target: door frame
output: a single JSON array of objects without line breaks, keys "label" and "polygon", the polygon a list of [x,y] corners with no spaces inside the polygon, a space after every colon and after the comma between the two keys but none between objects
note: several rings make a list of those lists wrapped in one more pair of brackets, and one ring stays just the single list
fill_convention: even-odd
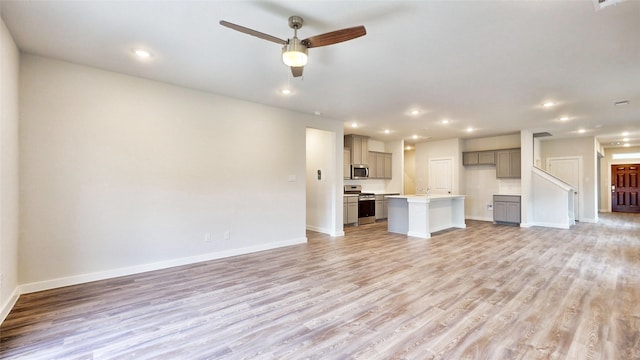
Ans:
[{"label": "door frame", "polygon": [[[343,196],[342,192],[337,189],[342,187],[343,178],[338,179],[339,174],[343,172],[343,151],[338,154],[337,147],[342,136],[334,131],[306,125],[305,130],[305,161],[304,165],[305,173],[305,229],[327,234],[333,237],[344,236],[343,228],[342,207]],[[322,155],[327,167],[322,170],[322,181],[328,183],[320,188],[321,192],[317,194],[322,200],[323,210],[330,216],[329,223],[324,226],[320,227],[308,224],[307,213],[308,202],[307,197],[309,193],[310,182],[315,182],[319,181],[315,172],[310,177],[308,172],[309,161],[307,152],[309,149],[308,138],[310,130],[315,131],[320,131],[328,135],[324,145],[332,150]],[[296,181],[294,177],[287,180],[291,182]]]},{"label": "door frame", "polygon": [[547,157],[545,160],[545,171],[551,174],[549,170],[549,162],[553,160],[578,160],[578,190],[577,188],[578,196],[578,207],[577,211],[579,216],[575,216],[575,220],[582,221],[584,214],[584,186],[583,181],[584,177],[583,168],[583,156],[561,156],[559,157]]},{"label": "door frame", "polygon": [[606,212],[612,212],[612,197],[610,189],[611,185],[611,167],[614,165],[623,165],[636,164],[640,163],[637,159],[617,159],[614,161],[608,161],[607,182],[607,205]]}]

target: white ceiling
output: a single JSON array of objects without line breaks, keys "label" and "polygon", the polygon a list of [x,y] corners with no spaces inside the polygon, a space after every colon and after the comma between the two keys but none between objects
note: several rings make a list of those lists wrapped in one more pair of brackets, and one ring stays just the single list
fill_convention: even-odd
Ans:
[{"label": "white ceiling", "polygon": [[[640,0],[628,0],[597,11],[592,1],[288,1],[264,2],[234,1],[1,1],[1,15],[22,51],[298,111],[344,121],[346,133],[356,133],[382,140],[404,139],[409,143],[459,137],[470,138],[512,133],[524,129],[550,132],[554,137],[597,136],[607,148],[615,145],[627,130],[632,146],[640,146]],[[293,36],[286,19],[291,15],[300,15],[306,20],[298,36],[303,38],[347,27],[365,24],[368,35],[351,41],[309,50],[310,59],[302,78],[292,78],[287,67],[282,63],[280,45],[222,27],[217,22],[225,20],[285,39]],[[152,53],[152,59],[143,62],[132,56],[135,48],[144,48]],[[285,97],[278,91],[289,86],[294,94]],[[542,108],[544,101],[555,101],[557,106]],[[629,105],[613,106],[619,100],[630,100]],[[414,109],[421,111],[416,117],[408,114]],[[469,133],[464,130],[471,125],[475,130]],[[351,130],[352,121],[360,126]],[[439,123],[446,118],[450,124]]]}]

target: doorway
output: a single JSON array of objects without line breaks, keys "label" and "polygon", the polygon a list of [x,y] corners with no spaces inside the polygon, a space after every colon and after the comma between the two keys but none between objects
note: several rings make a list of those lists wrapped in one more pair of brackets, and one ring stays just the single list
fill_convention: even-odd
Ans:
[{"label": "doorway", "polygon": [[611,165],[611,179],[612,183],[611,188],[611,212],[640,213],[639,194],[640,187],[639,189],[640,164],[623,164],[619,165]]},{"label": "doorway", "polygon": [[306,135],[306,229],[310,230],[336,236],[336,210],[337,206],[335,200],[337,179],[336,168],[336,133],[319,129],[307,128]]},{"label": "doorway", "polygon": [[428,188],[431,194],[438,194],[445,195],[452,194],[453,182],[453,158],[436,158],[432,159],[429,159],[429,176]]},{"label": "doorway", "polygon": [[547,172],[574,187],[574,213],[576,221],[580,221],[582,212],[582,194],[581,190],[582,186],[582,157],[549,157],[546,162]]}]

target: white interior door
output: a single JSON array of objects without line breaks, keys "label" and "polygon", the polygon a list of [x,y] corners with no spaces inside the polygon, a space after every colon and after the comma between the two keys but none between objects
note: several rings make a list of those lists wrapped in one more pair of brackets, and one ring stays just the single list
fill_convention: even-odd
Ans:
[{"label": "white interior door", "polygon": [[581,212],[581,203],[582,205],[581,197],[582,175],[581,157],[549,157],[547,160],[547,172],[569,184],[575,188],[574,195],[574,203],[575,219],[580,220]]},{"label": "white interior door", "polygon": [[429,181],[428,185],[431,194],[452,194],[453,182],[453,158],[439,158],[437,159],[429,159]]}]

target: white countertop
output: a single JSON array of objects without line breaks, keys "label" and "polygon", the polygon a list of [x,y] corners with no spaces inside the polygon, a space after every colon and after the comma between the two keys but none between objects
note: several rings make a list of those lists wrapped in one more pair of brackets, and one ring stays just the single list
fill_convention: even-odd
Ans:
[{"label": "white countertop", "polygon": [[410,199],[414,201],[417,200],[423,200],[428,201],[426,200],[448,199],[464,198],[467,196],[465,195],[445,195],[435,194],[431,195],[421,194],[417,194],[415,195],[391,195],[386,197],[391,198],[398,198],[405,199],[409,200]]}]

